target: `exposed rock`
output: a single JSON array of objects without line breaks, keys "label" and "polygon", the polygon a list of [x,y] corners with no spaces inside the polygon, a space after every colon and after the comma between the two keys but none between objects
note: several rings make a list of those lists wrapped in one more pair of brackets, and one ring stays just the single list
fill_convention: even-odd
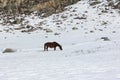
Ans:
[{"label": "exposed rock", "polygon": [[26,28],[28,29],[32,29],[35,28],[31,25],[27,25]]},{"label": "exposed rock", "polygon": [[2,52],[5,53],[12,53],[18,51],[16,50],[11,48],[7,48]]},{"label": "exposed rock", "polygon": [[85,17],[75,17],[77,18],[73,18],[76,19],[88,19]]},{"label": "exposed rock", "polygon": [[77,27],[73,27],[72,30],[78,30],[78,28]]},{"label": "exposed rock", "polygon": [[102,3],[99,1],[94,1],[90,2],[90,5],[92,6]]},{"label": "exposed rock", "polygon": [[23,19],[16,19],[12,22],[10,23],[12,24],[18,24],[22,23]]},{"label": "exposed rock", "polygon": [[48,28],[44,30],[47,32],[48,33],[53,32],[51,29]]},{"label": "exposed rock", "polygon": [[111,40],[107,37],[101,37],[101,39],[103,39],[105,41],[109,41]]},{"label": "exposed rock", "polygon": [[60,35],[60,33],[54,33],[54,35]]},{"label": "exposed rock", "polygon": [[114,5],[115,10],[116,9],[120,9],[120,1]]},{"label": "exposed rock", "polygon": [[16,28],[13,29],[17,30],[20,30],[26,28],[24,27],[20,27]]}]

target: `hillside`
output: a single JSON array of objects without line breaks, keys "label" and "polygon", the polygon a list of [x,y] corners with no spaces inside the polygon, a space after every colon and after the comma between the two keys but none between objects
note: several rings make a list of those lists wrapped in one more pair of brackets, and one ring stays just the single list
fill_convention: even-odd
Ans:
[{"label": "hillside", "polygon": [[3,15],[6,14],[8,16],[18,16],[20,14],[26,14],[28,15],[35,11],[37,11],[40,16],[41,14],[42,13],[46,13],[46,16],[48,16],[52,14],[52,13],[56,13],[62,11],[63,11],[65,6],[73,4],[79,1],[80,0],[0,0],[0,13],[1,11]]},{"label": "hillside", "polygon": [[[109,6],[108,5],[108,1],[98,2],[95,5],[95,1],[88,2],[87,0],[84,0],[80,1],[75,4],[65,7],[63,12],[57,13],[55,13],[48,17],[44,17],[45,14],[38,16],[37,12],[34,12],[29,15],[27,15],[23,14],[15,17],[16,19],[9,18],[9,22],[5,23],[1,18],[0,25],[0,80],[119,80],[120,78],[120,68],[119,70],[120,64],[120,28],[120,18],[119,9],[114,9],[113,7]],[[47,51],[44,51],[44,43],[45,43],[51,41],[55,41],[61,44],[64,50],[60,50],[58,47],[56,51],[55,52],[52,48]],[[19,23],[19,20],[22,20],[22,22]],[[18,22],[14,21],[17,20]]]}]

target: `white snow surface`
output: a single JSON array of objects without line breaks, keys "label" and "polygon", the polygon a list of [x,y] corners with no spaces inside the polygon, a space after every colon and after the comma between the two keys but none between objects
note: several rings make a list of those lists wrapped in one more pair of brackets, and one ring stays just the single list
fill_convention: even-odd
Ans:
[{"label": "white snow surface", "polygon": [[[94,6],[89,6],[88,2],[86,1],[81,1],[71,6],[68,6],[64,12],[58,14],[54,14],[49,17],[41,19],[36,16],[31,15],[25,18],[25,19],[30,22],[28,24],[35,26],[41,22],[44,22],[44,26],[42,26],[44,29],[49,28],[54,31],[51,33],[46,33],[45,31],[39,30],[36,31],[28,34],[29,33],[22,33],[18,31],[14,30],[9,32],[5,32],[5,31],[0,32],[0,80],[120,80],[120,16],[117,12],[117,10],[114,10],[109,7],[106,7],[109,9],[107,13],[103,13],[100,11],[105,9],[104,2],[98,5]],[[49,49],[49,51],[44,51],[43,47],[45,42],[49,42],[50,41],[55,41],[61,44],[64,50],[60,51],[58,47],[56,51],[52,50],[54,49]],[[6,48],[10,48],[16,50],[16,52],[10,53],[3,53],[3,52]],[[12,26],[6,26],[0,25],[0,31],[10,27]],[[109,41],[104,41],[101,37],[108,37]],[[84,17],[87,19],[75,19],[78,17]],[[73,27],[77,28],[77,30],[72,30]],[[59,35],[54,35],[55,33],[59,33]],[[58,23],[62,23],[60,24],[58,26]],[[61,18],[61,16],[63,17],[65,18]],[[16,24],[14,27],[17,26]]]}]

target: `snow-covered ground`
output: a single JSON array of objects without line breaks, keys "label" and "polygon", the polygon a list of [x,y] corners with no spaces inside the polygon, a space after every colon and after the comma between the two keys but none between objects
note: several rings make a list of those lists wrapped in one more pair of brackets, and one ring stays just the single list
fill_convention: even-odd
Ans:
[{"label": "snow-covered ground", "polygon": [[[88,2],[86,1],[81,1],[76,4],[73,5],[66,8],[66,11],[63,12],[58,14],[54,14],[51,16],[47,18],[41,19],[36,16],[31,15],[25,18],[26,22],[29,21],[28,24],[38,27],[40,26],[38,26],[42,21],[42,27],[45,29],[50,29],[54,32],[48,33],[43,30],[39,30],[29,33],[23,33],[19,31],[14,30],[13,28],[8,32],[3,31],[7,28],[11,27],[12,26],[2,26],[1,24],[0,31],[1,29],[0,36],[0,80],[120,80],[120,16],[117,12],[117,11],[112,9],[109,7],[107,7],[107,12],[101,12],[105,9],[104,2],[95,6],[89,6]],[[43,47],[45,42],[49,42],[50,41],[55,41],[61,44],[64,50],[60,51],[58,47],[56,51],[52,50],[54,49],[49,49],[49,51],[43,51]],[[2,53],[6,48],[10,48],[16,50],[16,52],[10,53]],[[100,39],[107,36],[108,40]],[[13,26],[17,28],[17,25]],[[54,35],[57,33],[59,35]]]}]

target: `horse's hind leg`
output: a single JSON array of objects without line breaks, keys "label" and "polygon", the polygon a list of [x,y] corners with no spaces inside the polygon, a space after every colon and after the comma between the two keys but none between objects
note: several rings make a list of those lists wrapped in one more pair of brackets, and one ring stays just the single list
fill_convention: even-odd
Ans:
[{"label": "horse's hind leg", "polygon": [[48,50],[47,49],[47,46],[44,46],[44,51]]},{"label": "horse's hind leg", "polygon": [[45,47],[44,50],[45,51],[46,51]]},{"label": "horse's hind leg", "polygon": [[46,46],[45,49],[45,51],[48,51],[48,46]]},{"label": "horse's hind leg", "polygon": [[46,47],[47,52],[48,51],[48,47]]}]

